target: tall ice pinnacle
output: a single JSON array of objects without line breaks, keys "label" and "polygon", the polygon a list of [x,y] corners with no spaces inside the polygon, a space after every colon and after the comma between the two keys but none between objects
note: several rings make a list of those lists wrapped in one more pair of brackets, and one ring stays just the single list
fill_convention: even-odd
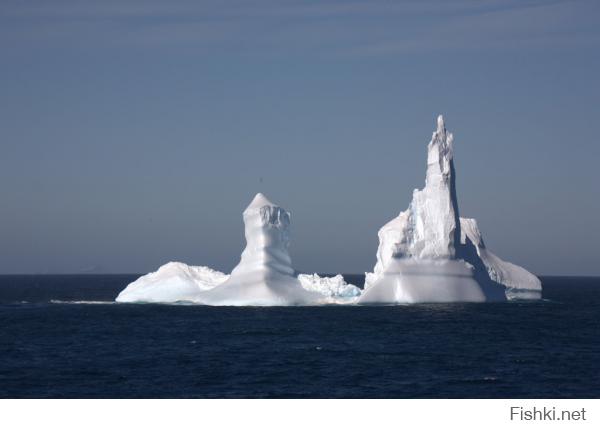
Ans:
[{"label": "tall ice pinnacle", "polygon": [[375,269],[375,274],[385,267],[386,262],[393,256],[426,259],[443,259],[454,258],[456,254],[456,244],[460,242],[460,225],[455,183],[455,174],[453,158],[453,135],[446,130],[443,115],[437,117],[437,129],[427,147],[427,165],[425,186],[422,190],[414,189],[412,201],[408,209],[382,228],[379,233],[380,245],[378,252],[378,265]]},{"label": "tall ice pinnacle", "polygon": [[251,267],[261,267],[266,264],[286,274],[293,275],[294,271],[291,264],[291,259],[288,252],[289,242],[290,214],[270,201],[262,193],[258,193],[243,213],[245,228],[246,247],[241,256],[241,263],[232,271],[233,275],[236,269],[247,269]]},{"label": "tall ice pinnacle", "polygon": [[423,258],[451,258],[455,256],[455,243],[460,242],[460,226],[455,183],[455,173],[453,157],[453,135],[446,131],[443,115],[439,115],[437,119],[437,130],[433,133],[431,141],[428,145],[428,152],[426,178],[426,184],[424,190],[415,190],[413,194],[413,200],[409,208],[409,220],[414,226],[409,252],[411,256]]},{"label": "tall ice pinnacle", "polygon": [[290,215],[287,211],[271,202],[263,194],[258,193],[243,213],[245,229],[246,246],[241,256],[240,262],[232,271],[228,279],[214,288],[202,294],[201,301],[209,305],[308,305],[320,302],[324,298],[320,294],[305,290],[296,277],[288,250],[289,244]]},{"label": "tall ice pinnacle", "polygon": [[437,118],[437,133],[445,132],[445,125],[443,115],[439,114]]},{"label": "tall ice pinnacle", "polygon": [[[505,262],[491,253],[485,248],[474,220],[460,218],[456,190],[453,154],[453,135],[446,130],[444,119],[440,114],[437,119],[437,127],[427,147],[427,165],[425,187],[421,190],[414,190],[413,197],[408,209],[382,227],[378,234],[380,243],[377,252],[377,261],[373,273],[366,273],[365,289],[358,303],[395,303],[468,301],[475,302],[504,300],[516,290],[523,289],[536,291],[531,296],[538,296],[541,286],[537,278],[520,267]],[[461,235],[461,222],[467,230]]]}]

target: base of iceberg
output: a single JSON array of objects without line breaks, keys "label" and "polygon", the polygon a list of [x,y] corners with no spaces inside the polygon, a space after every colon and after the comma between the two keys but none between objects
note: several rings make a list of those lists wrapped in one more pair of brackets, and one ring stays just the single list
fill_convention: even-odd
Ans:
[{"label": "base of iceberg", "polygon": [[159,303],[168,304],[183,303],[203,305],[244,306],[309,305],[348,304],[355,302],[362,290],[356,286],[346,283],[342,274],[330,277],[313,274],[299,274],[295,276],[273,276],[269,278],[244,279],[243,283],[225,285],[216,291],[211,291],[227,281],[231,276],[204,266],[190,266],[180,262],[169,262],[154,272],[142,276],[127,286],[116,298],[117,303]]},{"label": "base of iceberg", "polygon": [[506,301],[503,285],[480,278],[474,267],[462,260],[398,260],[392,261],[380,278],[372,285],[365,288],[359,300],[360,304],[394,304],[462,302],[483,302]]},{"label": "base of iceberg", "polygon": [[318,293],[304,289],[298,279],[294,276],[277,273],[257,273],[250,273],[242,278],[235,278],[234,276],[224,283],[205,293],[200,294],[199,300],[203,305],[226,306],[283,306],[314,305],[323,304],[324,296]]}]

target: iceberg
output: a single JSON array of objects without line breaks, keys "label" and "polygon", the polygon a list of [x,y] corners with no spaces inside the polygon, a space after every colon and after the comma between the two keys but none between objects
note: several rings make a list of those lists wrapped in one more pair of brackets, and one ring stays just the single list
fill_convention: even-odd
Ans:
[{"label": "iceberg", "polygon": [[471,302],[504,301],[508,299],[540,299],[542,288],[540,280],[523,268],[503,260],[487,249],[475,219],[460,217],[457,198],[453,154],[453,135],[446,130],[442,115],[437,118],[437,127],[428,146],[425,187],[421,190],[415,189],[410,206],[378,231],[379,243],[373,272],[365,274],[364,290],[347,283],[340,274],[331,277],[299,273],[294,270],[288,249],[290,241],[290,213],[258,193],[243,213],[246,243],[239,262],[229,275],[204,266],[189,266],[180,262],[171,262],[129,284],[116,298],[117,303],[190,303],[219,306],[272,306],[346,304],[393,304],[435,302]]},{"label": "iceberg", "polygon": [[201,294],[198,301],[207,305],[258,306],[315,305],[324,302],[324,296],[316,292],[304,289],[293,268],[288,250],[290,237],[290,214],[282,208],[272,203],[263,194],[258,193],[243,213],[245,229],[246,246],[241,256],[240,262],[232,271],[228,279],[215,287]]},{"label": "iceberg", "polygon": [[414,189],[412,201],[407,210],[402,212],[379,230],[379,245],[376,256],[377,260],[373,273],[365,273],[365,287],[357,303],[368,304],[439,302],[475,302],[498,301],[516,298],[541,298],[541,282],[532,274],[520,267],[502,260],[486,249],[475,219],[460,218],[457,199],[453,153],[453,135],[446,130],[442,115],[437,118],[437,127],[428,146],[427,166],[425,186],[422,190]]},{"label": "iceberg", "polygon": [[117,303],[189,303],[209,305],[268,306],[332,304],[352,303],[360,294],[360,288],[347,284],[341,275],[330,277],[297,273],[292,266],[288,249],[290,238],[290,214],[280,207],[270,202],[263,194],[258,193],[243,213],[247,245],[243,252],[239,263],[229,275],[204,266],[190,266],[180,262],[170,262],[160,267],[157,271],[142,276],[127,286],[116,298]]}]

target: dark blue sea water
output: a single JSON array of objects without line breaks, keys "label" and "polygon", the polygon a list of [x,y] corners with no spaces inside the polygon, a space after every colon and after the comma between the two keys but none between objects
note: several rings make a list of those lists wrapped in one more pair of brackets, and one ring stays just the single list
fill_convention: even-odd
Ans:
[{"label": "dark blue sea water", "polygon": [[[544,301],[534,302],[367,307],[217,308],[198,306],[144,305],[89,303],[112,300],[137,275],[77,275],[69,276],[0,276],[0,397],[25,398],[131,398],[232,397],[453,398],[600,397],[600,278],[543,277]],[[362,285],[362,276],[348,276],[348,280]]]}]

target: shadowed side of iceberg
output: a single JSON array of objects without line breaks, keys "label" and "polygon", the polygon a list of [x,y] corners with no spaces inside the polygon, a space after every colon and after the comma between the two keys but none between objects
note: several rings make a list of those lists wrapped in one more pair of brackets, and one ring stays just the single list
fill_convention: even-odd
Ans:
[{"label": "shadowed side of iceberg", "polygon": [[481,263],[488,275],[490,279],[502,285],[506,288],[505,292],[507,299],[525,299],[529,300],[541,299],[542,293],[542,285],[540,279],[520,266],[503,260],[487,249],[475,219],[465,218],[460,218],[461,230],[461,244],[462,248],[461,252],[466,260],[476,261]]}]

